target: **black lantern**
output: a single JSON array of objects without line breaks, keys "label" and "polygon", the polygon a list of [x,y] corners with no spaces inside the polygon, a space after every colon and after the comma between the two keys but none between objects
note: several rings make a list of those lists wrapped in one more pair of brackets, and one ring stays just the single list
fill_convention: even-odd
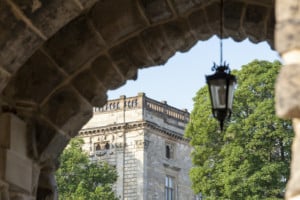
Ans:
[{"label": "black lantern", "polygon": [[212,69],[216,71],[213,75],[206,76],[206,80],[208,85],[210,96],[213,116],[220,122],[220,127],[222,132],[223,128],[223,125],[226,118],[230,118],[232,112],[233,96],[236,83],[236,77],[230,74],[230,71],[229,66],[224,63],[223,65],[217,66],[215,63]]},{"label": "black lantern", "polygon": [[218,67],[215,63],[211,70],[216,71],[214,75],[206,76],[206,80],[208,85],[211,101],[213,115],[220,123],[221,132],[223,129],[224,122],[226,118],[230,118],[232,112],[233,96],[234,91],[236,83],[236,78],[232,74],[231,76],[229,66],[224,62],[223,64],[223,45],[222,41],[223,37],[224,5],[223,0],[220,0],[220,64]]}]

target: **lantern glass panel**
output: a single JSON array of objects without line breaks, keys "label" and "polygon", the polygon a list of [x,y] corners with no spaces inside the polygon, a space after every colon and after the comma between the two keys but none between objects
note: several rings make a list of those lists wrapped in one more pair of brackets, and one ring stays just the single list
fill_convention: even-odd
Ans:
[{"label": "lantern glass panel", "polygon": [[209,81],[211,95],[212,97],[212,104],[213,108],[226,108],[226,91],[227,87],[226,84],[226,80],[222,79],[214,79]]},{"label": "lantern glass panel", "polygon": [[228,91],[228,109],[232,110],[233,100],[234,96],[234,92],[236,83],[235,80],[230,80]]}]

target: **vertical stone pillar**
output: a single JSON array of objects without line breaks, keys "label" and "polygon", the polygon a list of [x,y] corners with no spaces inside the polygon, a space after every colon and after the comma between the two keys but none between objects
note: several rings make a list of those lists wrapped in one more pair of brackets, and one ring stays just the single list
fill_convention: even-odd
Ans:
[{"label": "vertical stone pillar", "polygon": [[57,200],[58,198],[58,194],[56,182],[55,177],[55,173],[56,167],[50,165],[49,166],[45,166],[41,171],[38,182],[38,186],[39,186],[36,197],[37,197],[37,200],[41,199],[44,200]]},{"label": "vertical stone pillar", "polygon": [[284,64],[277,79],[276,88],[276,112],[279,117],[293,119],[293,124],[295,133],[295,137],[293,142],[292,151],[291,176],[288,184],[285,196],[287,200],[300,200],[300,0],[276,0],[276,19],[275,42],[275,47],[282,57]]},{"label": "vertical stone pillar", "polygon": [[40,171],[35,168],[34,161],[27,156],[27,148],[26,125],[24,122],[14,115],[9,113],[0,113],[0,199],[7,200],[19,199],[22,200],[31,200],[35,199],[36,195],[37,185],[37,180],[33,178]]},{"label": "vertical stone pillar", "polygon": [[[125,159],[125,147],[126,137],[125,139],[126,134],[125,131],[126,131],[125,127],[123,127],[123,131],[120,133],[119,134],[115,142],[119,144],[116,147],[116,164],[118,176],[118,179],[116,183],[116,191],[117,195],[120,199],[124,199],[124,179],[125,173],[124,175]],[[121,95],[120,98],[120,108],[122,112],[122,119],[118,122],[122,124],[123,123],[125,124],[126,101],[126,97],[125,95]]]},{"label": "vertical stone pillar", "polygon": [[144,108],[145,105],[146,107],[145,102],[145,93],[141,92],[139,93],[138,94],[138,107],[140,108]]},{"label": "vertical stone pillar", "polygon": [[31,143],[34,139],[35,135],[30,133],[33,132],[26,123],[15,115],[10,113],[0,113],[0,200],[58,200],[54,175],[57,165],[52,158],[43,161],[38,158],[37,155],[33,156],[30,153],[30,149],[36,148],[35,143]]}]

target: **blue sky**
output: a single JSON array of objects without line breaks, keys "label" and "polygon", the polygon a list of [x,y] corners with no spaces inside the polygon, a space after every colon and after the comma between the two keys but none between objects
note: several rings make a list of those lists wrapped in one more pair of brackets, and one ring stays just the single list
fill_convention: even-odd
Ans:
[{"label": "blue sky", "polygon": [[[138,75],[138,79],[135,81],[129,81],[123,86],[115,90],[109,91],[108,94],[109,99],[115,99],[123,95],[128,97],[137,95],[137,93],[142,92],[146,93],[146,96],[159,101],[166,101],[170,105],[182,109],[186,108],[190,113],[193,107],[193,98],[198,90],[205,85],[205,75],[209,75],[213,73],[210,69],[215,61],[218,65],[220,61],[219,39],[215,36],[206,41],[200,41],[186,53],[177,53],[167,61],[167,64],[139,70]],[[250,62],[255,59],[272,61],[277,60],[281,60],[277,52],[272,50],[269,45],[265,42],[254,44],[247,40],[240,42],[235,42],[231,39],[227,39],[223,41],[223,59],[227,64],[228,62],[231,69],[240,69],[242,65],[248,64]]]}]

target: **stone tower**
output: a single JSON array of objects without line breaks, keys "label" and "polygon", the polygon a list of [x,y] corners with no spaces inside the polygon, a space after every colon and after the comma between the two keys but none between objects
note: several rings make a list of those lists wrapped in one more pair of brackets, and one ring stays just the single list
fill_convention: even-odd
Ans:
[{"label": "stone tower", "polygon": [[191,183],[189,179],[189,170],[192,166],[190,157],[189,157],[192,149],[189,145],[189,141],[183,137],[184,130],[189,118],[189,113],[185,110],[180,110],[170,106],[165,102],[159,102],[149,98],[143,93],[139,93],[138,96],[127,98],[123,95],[118,99],[109,101],[106,105],[100,108],[94,108],[94,116],[83,128],[79,133],[79,137],[83,138],[84,142],[83,149],[89,153],[91,159],[98,160],[96,159],[104,160],[116,167],[119,176],[115,187],[117,195],[120,199],[129,200],[161,200],[165,199],[170,200],[191,200],[196,198],[191,189]]}]

